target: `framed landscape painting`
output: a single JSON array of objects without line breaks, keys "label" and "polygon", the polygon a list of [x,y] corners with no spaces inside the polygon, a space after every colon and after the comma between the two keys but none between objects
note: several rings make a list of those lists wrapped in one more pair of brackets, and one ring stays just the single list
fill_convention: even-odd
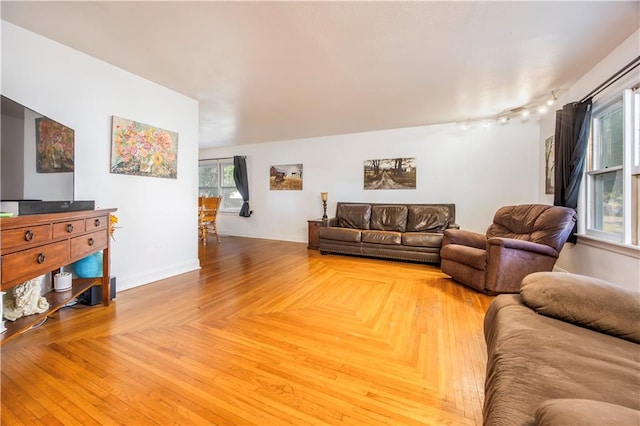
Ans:
[{"label": "framed landscape painting", "polygon": [[545,140],[545,194],[554,194],[554,178],[555,156],[554,136],[551,136]]},{"label": "framed landscape painting", "polygon": [[270,190],[303,190],[303,178],[302,174],[303,168],[303,164],[288,164],[286,165],[279,165],[271,166],[269,179],[270,185]]},{"label": "framed landscape painting", "polygon": [[178,133],[173,132],[119,117],[112,116],[112,125],[111,173],[177,179],[177,174]]},{"label": "framed landscape painting", "polygon": [[416,173],[415,158],[396,158],[392,159],[386,159],[368,160],[364,161],[364,190],[385,189],[416,189]]}]

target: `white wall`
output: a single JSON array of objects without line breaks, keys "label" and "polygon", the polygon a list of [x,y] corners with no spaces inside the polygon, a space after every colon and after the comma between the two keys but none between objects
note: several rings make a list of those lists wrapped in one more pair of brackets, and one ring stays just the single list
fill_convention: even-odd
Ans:
[{"label": "white wall", "polygon": [[[191,99],[101,61],[6,22],[2,20],[2,93],[12,99],[67,125],[75,130],[75,199],[95,200],[98,208],[118,208],[119,226],[112,247],[112,274],[117,277],[117,289],[122,290],[198,268],[197,245],[197,216],[198,103]],[[110,140],[112,114],[179,133],[178,179],[168,179],[110,174]]]},{"label": "white wall", "polygon": [[[280,142],[201,150],[199,158],[226,157],[246,154],[250,188],[250,205],[255,214],[250,218],[242,218],[234,214],[218,214],[218,226],[221,234],[307,242],[307,219],[322,217],[321,191],[329,191],[328,217],[334,216],[336,201],[406,202],[421,203],[456,203],[456,219],[462,228],[484,233],[491,222],[496,209],[503,205],[537,202],[540,168],[537,157],[539,135],[537,122],[519,123],[514,121],[506,125],[493,124],[489,129],[474,127],[465,131],[459,126],[450,124],[341,135]],[[363,162],[373,158],[416,157],[417,190],[363,190]],[[269,191],[269,169],[271,165],[303,163],[303,191]]]},{"label": "white wall", "polygon": [[[563,250],[556,266],[569,272],[586,275],[609,281],[621,287],[633,290],[640,291],[640,262],[637,256],[637,250],[630,249],[613,251],[583,244],[579,241],[576,245],[567,244]],[[633,34],[565,92],[558,100],[555,106],[560,110],[564,104],[580,100],[598,86],[640,54],[640,29]],[[555,114],[549,114],[541,123],[539,155],[540,161],[544,162],[544,139],[554,134],[555,128]],[[540,177],[541,191],[539,195],[541,202],[553,204],[553,195],[544,195],[544,173]],[[637,69],[632,72],[636,79],[640,79],[640,75]]]}]

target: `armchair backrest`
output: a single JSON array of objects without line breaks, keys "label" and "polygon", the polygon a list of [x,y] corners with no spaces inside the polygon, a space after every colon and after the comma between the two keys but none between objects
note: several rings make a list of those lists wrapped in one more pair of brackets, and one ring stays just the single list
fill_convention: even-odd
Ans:
[{"label": "armchair backrest", "polygon": [[534,242],[552,247],[559,253],[574,228],[576,220],[576,214],[574,209],[563,207],[538,204],[524,204],[526,205],[507,206],[499,208],[494,215],[493,224],[489,226],[486,234],[488,238],[495,237],[510,238]]}]

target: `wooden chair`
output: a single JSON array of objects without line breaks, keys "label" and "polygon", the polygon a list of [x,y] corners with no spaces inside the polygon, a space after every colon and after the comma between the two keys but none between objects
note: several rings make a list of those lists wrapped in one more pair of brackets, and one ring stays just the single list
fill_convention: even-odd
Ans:
[{"label": "wooden chair", "polygon": [[220,241],[217,230],[216,223],[217,212],[219,208],[222,198],[221,196],[217,197],[199,197],[198,202],[199,226],[199,237],[206,246],[208,233],[212,231],[216,236],[218,244]]}]

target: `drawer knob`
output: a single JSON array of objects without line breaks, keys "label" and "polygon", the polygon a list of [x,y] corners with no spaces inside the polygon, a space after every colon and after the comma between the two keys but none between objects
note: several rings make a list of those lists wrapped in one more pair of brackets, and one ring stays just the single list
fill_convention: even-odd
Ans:
[{"label": "drawer knob", "polygon": [[37,258],[37,263],[40,264],[44,263],[46,259],[46,257],[44,253],[40,253]]},{"label": "drawer knob", "polygon": [[74,229],[74,228],[73,224],[68,224],[67,227],[67,231],[68,233],[72,233]]},{"label": "drawer knob", "polygon": [[95,219],[94,223],[95,227],[99,227],[101,223],[100,220],[101,219]]},{"label": "drawer knob", "polygon": [[88,240],[88,244],[89,246],[93,246],[95,242],[93,238],[89,238]]},{"label": "drawer knob", "polygon": [[24,237],[26,241],[31,241],[34,237],[34,233],[30,230],[29,230],[25,233],[25,237]]}]

